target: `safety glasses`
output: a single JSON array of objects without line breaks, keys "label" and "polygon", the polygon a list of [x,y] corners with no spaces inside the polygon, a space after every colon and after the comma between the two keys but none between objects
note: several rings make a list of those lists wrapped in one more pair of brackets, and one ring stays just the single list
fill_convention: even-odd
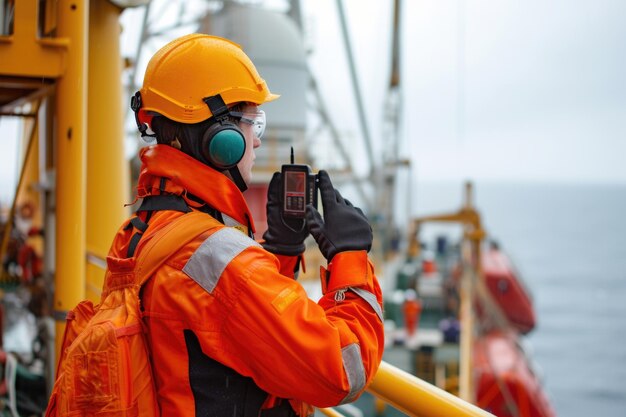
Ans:
[{"label": "safety glasses", "polygon": [[259,110],[256,112],[245,112],[241,113],[240,121],[253,126],[254,133],[257,138],[261,139],[264,133],[266,126],[266,116],[264,110]]}]

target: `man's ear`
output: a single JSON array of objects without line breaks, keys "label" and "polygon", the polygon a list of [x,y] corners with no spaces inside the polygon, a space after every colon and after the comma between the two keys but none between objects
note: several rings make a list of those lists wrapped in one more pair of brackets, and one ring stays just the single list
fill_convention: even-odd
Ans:
[{"label": "man's ear", "polygon": [[170,146],[174,147],[175,149],[179,150],[183,147],[182,146],[178,138],[176,138],[170,142]]}]

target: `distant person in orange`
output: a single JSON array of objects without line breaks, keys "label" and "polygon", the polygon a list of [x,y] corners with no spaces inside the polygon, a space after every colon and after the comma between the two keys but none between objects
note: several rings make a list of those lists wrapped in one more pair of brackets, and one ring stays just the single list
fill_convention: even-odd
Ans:
[{"label": "distant person in orange", "polygon": [[[311,205],[307,209],[306,228],[287,227],[280,213],[280,173],[275,174],[269,186],[267,210],[268,228],[262,245],[252,239],[254,225],[242,193],[247,188],[255,158],[254,148],[260,147],[266,121],[260,105],[276,98],[240,47],[226,39],[194,33],[172,41],[156,53],[148,64],[142,88],[135,94],[132,104],[141,136],[154,136],[158,144],[142,149],[140,156],[142,164],[137,190],[142,202],[135,216],[123,224],[114,241],[108,257],[109,268],[123,268],[125,261],[142,248],[140,242],[188,211],[201,211],[222,223],[186,245],[171,248],[171,257],[143,287],[141,300],[161,416],[228,416],[239,417],[312,415],[312,406],[324,407],[351,402],[359,396],[376,373],[383,353],[382,294],[367,254],[372,244],[372,230],[365,216],[335,190],[327,173],[320,171],[319,180],[324,218]],[[323,297],[315,304],[296,280],[307,234],[311,233],[329,264],[321,274]]]},{"label": "distant person in orange", "polygon": [[417,297],[416,291],[411,289],[405,290],[405,300],[403,305],[403,309],[406,333],[408,338],[412,337],[416,330],[418,325],[422,308],[421,302]]}]

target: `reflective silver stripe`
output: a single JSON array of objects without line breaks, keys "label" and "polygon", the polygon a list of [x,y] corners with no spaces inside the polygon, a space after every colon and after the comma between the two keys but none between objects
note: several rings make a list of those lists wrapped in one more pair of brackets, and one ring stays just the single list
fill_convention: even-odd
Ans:
[{"label": "reflective silver stripe", "polygon": [[353,343],[342,348],[342,357],[344,369],[347,375],[350,388],[348,395],[342,400],[341,404],[349,403],[353,401],[360,392],[364,389],[366,380],[364,367],[363,364],[359,345],[357,343]]},{"label": "reflective silver stripe", "polygon": [[260,245],[237,230],[226,227],[214,233],[205,240],[189,259],[182,271],[208,292],[212,293],[216,286],[223,272],[229,263],[240,253],[249,247]]},{"label": "reflective silver stripe", "polygon": [[382,323],[384,322],[382,309],[376,298],[374,294],[368,291],[361,288],[354,288],[350,287],[349,289],[358,295],[366,301],[374,310],[378,316]]}]

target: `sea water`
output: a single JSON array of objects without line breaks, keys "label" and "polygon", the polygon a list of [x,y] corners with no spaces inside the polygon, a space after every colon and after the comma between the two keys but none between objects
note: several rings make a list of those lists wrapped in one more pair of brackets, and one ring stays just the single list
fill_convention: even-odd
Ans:
[{"label": "sea water", "polygon": [[[537,327],[525,338],[532,358],[551,403],[559,417],[626,417],[626,185],[587,184],[583,185],[478,183],[474,184],[474,202],[481,214],[485,229],[512,258],[532,293],[538,321]],[[463,184],[418,184],[413,200],[412,212],[419,215],[453,211],[461,206]],[[433,227],[424,229],[427,236],[459,232],[449,228]]]}]

